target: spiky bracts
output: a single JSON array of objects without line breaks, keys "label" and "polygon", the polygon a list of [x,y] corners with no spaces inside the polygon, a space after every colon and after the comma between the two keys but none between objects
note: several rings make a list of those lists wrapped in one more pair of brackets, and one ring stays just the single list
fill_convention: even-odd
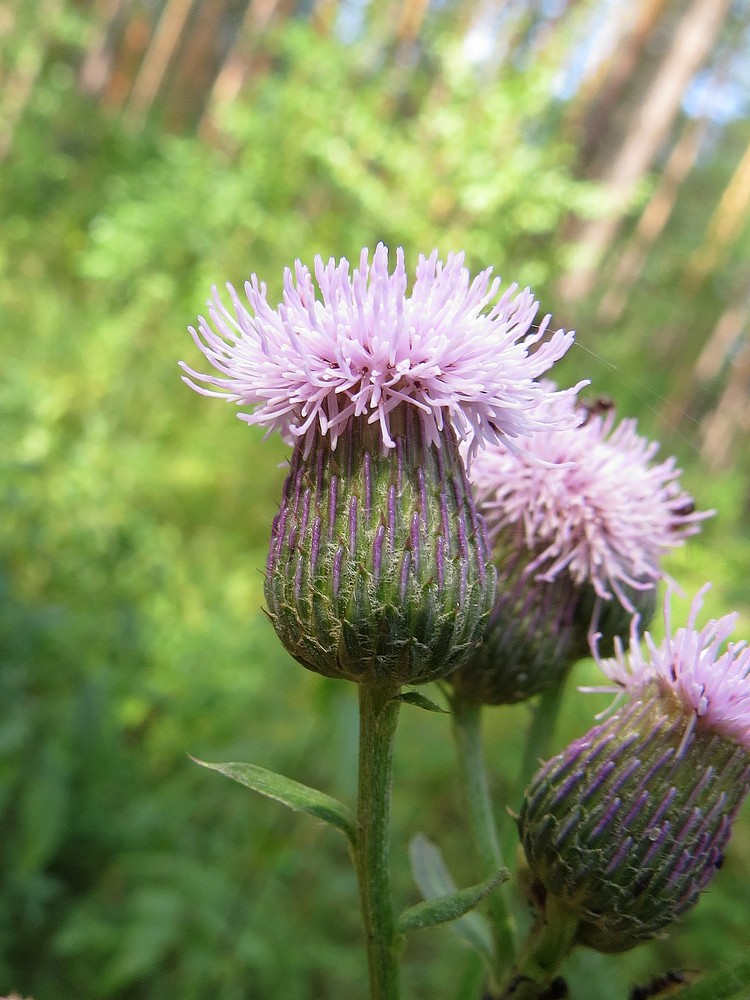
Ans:
[{"label": "spiky bracts", "polygon": [[673,698],[652,689],[547,763],[531,782],[518,823],[526,861],[544,896],[551,893],[579,916],[578,942],[604,952],[624,951],[651,937],[691,908],[720,865],[736,812],[747,794],[750,777],[750,757],[744,748],[714,732],[698,729],[686,735],[684,716]]},{"label": "spiky bracts", "polygon": [[572,661],[586,654],[586,627],[579,628],[577,614],[579,596],[573,587],[539,581],[525,572],[527,560],[523,551],[513,551],[495,562],[500,568],[496,601],[487,621],[483,640],[463,666],[451,678],[451,683],[462,698],[480,704],[512,704],[529,698],[553,684],[567,672]]},{"label": "spiky bracts", "polygon": [[364,419],[350,421],[333,451],[324,435],[318,434],[307,455],[301,444],[295,449],[280,508],[273,526],[266,580],[266,598],[271,619],[285,647],[303,665],[322,674],[368,684],[415,684],[447,676],[467,658],[479,641],[494,598],[495,574],[490,562],[484,527],[477,514],[453,432],[445,428],[439,448],[425,439],[417,411],[405,407],[394,422],[394,449],[382,449],[378,429]]}]

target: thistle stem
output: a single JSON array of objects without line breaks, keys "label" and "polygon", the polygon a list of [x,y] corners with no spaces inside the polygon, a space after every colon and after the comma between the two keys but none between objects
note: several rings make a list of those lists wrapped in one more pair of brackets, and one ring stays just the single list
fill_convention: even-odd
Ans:
[{"label": "thistle stem", "polygon": [[533,776],[539,768],[540,762],[548,757],[556,724],[559,716],[566,679],[566,676],[541,693],[532,711],[527,731],[526,740],[518,782],[518,796],[522,795]]},{"label": "thistle stem", "polygon": [[[481,705],[464,699],[455,690],[451,696],[453,731],[457,752],[460,778],[474,847],[484,877],[503,866],[503,856],[488,783],[481,737]],[[508,903],[507,890],[504,885],[492,892],[487,900],[496,954],[496,974],[499,980],[513,962],[515,928]],[[496,988],[496,983],[490,986]]]},{"label": "thistle stem", "polygon": [[554,897],[548,895],[545,912],[541,914],[530,930],[513,967],[512,972],[500,995],[501,1000],[541,1000],[565,959],[574,948],[578,926],[578,918]]},{"label": "thistle stem", "polygon": [[371,1000],[399,1000],[399,978],[394,945],[394,921],[390,891],[389,868],[389,830],[394,740],[400,704],[396,698],[398,689],[359,684],[360,723],[358,809],[357,814],[358,830],[356,860],[362,915],[366,934]]},{"label": "thistle stem", "polygon": [[[540,765],[540,761],[548,758],[556,725],[559,715],[566,681],[566,676],[541,694],[531,709],[518,777],[510,799],[510,807],[515,810],[519,809],[526,789]],[[502,848],[509,857],[516,847],[515,824],[507,824],[502,831]],[[516,897],[513,901],[513,911],[519,925],[526,926],[527,905]]]}]

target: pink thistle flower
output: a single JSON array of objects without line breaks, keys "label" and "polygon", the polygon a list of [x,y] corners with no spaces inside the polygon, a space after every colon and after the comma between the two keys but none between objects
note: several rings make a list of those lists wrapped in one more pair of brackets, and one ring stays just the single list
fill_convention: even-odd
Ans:
[{"label": "pink thistle flower", "polygon": [[727,642],[738,616],[731,614],[696,627],[705,586],[694,599],[686,627],[671,630],[668,592],[664,608],[667,636],[660,645],[645,635],[645,655],[638,641],[637,623],[633,624],[630,652],[626,658],[617,639],[615,657],[599,664],[626,698],[616,711],[541,767],[527,789],[518,822],[533,900],[558,897],[578,920],[577,941],[605,952],[622,951],[648,939],[692,908],[721,865],[736,816],[750,789],[750,650],[745,642]]},{"label": "pink thistle flower", "polygon": [[616,428],[614,410],[606,403],[604,413],[578,406],[571,397],[551,397],[542,405],[549,420],[554,410],[560,425],[563,413],[575,415],[576,425],[560,430],[541,430],[528,437],[515,438],[513,450],[492,444],[479,451],[471,467],[471,477],[478,504],[487,521],[491,542],[511,532],[519,533],[532,556],[525,572],[543,582],[553,582],[565,572],[577,587],[589,583],[598,597],[609,601],[614,595],[631,614],[635,610],[625,589],[650,590],[663,573],[658,562],[665,553],[699,530],[699,523],[712,513],[695,513],[692,499],[678,484],[680,473],[673,457],[654,464],[659,445],[637,434],[636,420],[623,420]]},{"label": "pink thistle flower", "polygon": [[[444,264],[435,252],[419,258],[413,287],[408,295],[403,249],[397,249],[394,273],[388,273],[388,249],[380,243],[370,264],[368,249],[363,249],[358,267],[350,273],[349,261],[315,258],[314,275],[300,262],[285,270],[283,301],[276,309],[268,303],[266,286],[255,275],[244,285],[249,309],[230,284],[231,309],[223,304],[215,287],[208,314],[190,331],[198,347],[219,374],[201,374],[182,362],[185,382],[196,391],[255,409],[240,418],[279,431],[289,441],[302,439],[307,453],[318,430],[329,438],[331,450],[352,418],[361,417],[380,427],[382,446],[393,449],[392,412],[405,404],[418,410],[426,442],[436,445],[447,420],[460,438],[478,445],[519,438],[539,430],[569,425],[573,420],[570,409],[546,410],[538,406],[552,391],[536,380],[572,346],[574,334],[559,330],[542,343],[550,317],[529,333],[539,306],[528,289],[517,294],[515,284],[497,299],[499,279],[490,280],[489,268],[471,280],[462,253],[450,254]],[[578,387],[553,393],[561,401],[575,393]]]},{"label": "pink thistle flower", "polygon": [[747,642],[727,642],[735,627],[738,616],[735,612],[709,622],[699,629],[696,624],[708,583],[698,593],[693,601],[686,626],[672,631],[670,608],[671,591],[667,592],[664,603],[665,639],[658,646],[648,631],[643,636],[646,653],[639,642],[637,620],[633,621],[629,651],[625,653],[620,640],[615,640],[615,657],[598,660],[600,668],[618,686],[613,690],[621,690],[635,697],[655,682],[663,692],[672,693],[689,719],[688,731],[696,725],[721,733],[750,750],[750,649]]}]

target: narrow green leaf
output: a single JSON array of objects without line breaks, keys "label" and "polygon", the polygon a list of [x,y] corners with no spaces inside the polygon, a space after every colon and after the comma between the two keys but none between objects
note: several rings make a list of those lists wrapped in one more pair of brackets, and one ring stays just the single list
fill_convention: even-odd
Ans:
[{"label": "narrow green leaf", "polygon": [[210,763],[191,757],[199,765],[218,772],[247,787],[265,796],[282,803],[295,811],[304,812],[333,826],[343,832],[354,848],[356,844],[356,819],[349,808],[334,798],[320,791],[289,778],[253,764],[235,762],[219,763]]},{"label": "narrow green leaf", "polygon": [[750,993],[750,958],[746,958],[735,965],[703,976],[699,981],[684,987],[675,994],[675,1000],[723,1000],[746,1000]]},{"label": "narrow green leaf", "polygon": [[508,879],[509,875],[508,870],[504,868],[482,882],[455,892],[418,903],[404,910],[396,922],[396,933],[404,933],[413,930],[426,928],[453,921],[465,915],[496,887]]},{"label": "narrow green leaf", "polygon": [[444,714],[449,714],[448,710],[442,707],[431,699],[416,691],[409,691],[397,695],[395,700],[399,701],[406,704],[421,708],[428,711]]},{"label": "narrow green leaf", "polygon": [[426,901],[406,909],[397,920],[397,928],[399,932],[432,926],[445,922],[451,922],[450,930],[465,944],[474,949],[492,969],[494,962],[494,949],[489,922],[479,914],[469,912],[485,896],[508,878],[508,870],[502,869],[481,883],[462,890],[457,890],[439,849],[421,834],[414,837],[410,845],[410,857],[413,876]]}]

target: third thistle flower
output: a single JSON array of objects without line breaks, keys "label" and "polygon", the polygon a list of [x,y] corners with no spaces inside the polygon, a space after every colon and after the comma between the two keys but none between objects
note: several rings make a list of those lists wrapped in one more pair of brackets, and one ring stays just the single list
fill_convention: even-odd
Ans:
[{"label": "third thistle flower", "polygon": [[691,909],[721,864],[735,816],[750,787],[750,650],[745,642],[728,642],[736,621],[734,614],[697,626],[701,595],[695,599],[687,625],[672,632],[666,605],[667,637],[659,646],[646,634],[646,652],[640,646],[635,629],[628,655],[618,647],[615,658],[601,662],[606,674],[627,699],[618,711],[541,768],[527,792],[518,824],[533,898],[546,909],[566,913],[578,923],[577,941],[605,952],[625,950],[650,937]]}]

